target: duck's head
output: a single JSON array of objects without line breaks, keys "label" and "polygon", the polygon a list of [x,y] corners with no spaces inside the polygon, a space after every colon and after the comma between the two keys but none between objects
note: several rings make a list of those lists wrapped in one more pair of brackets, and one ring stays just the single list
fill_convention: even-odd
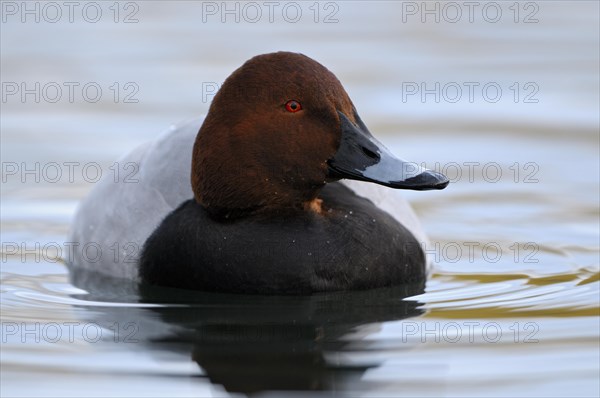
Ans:
[{"label": "duck's head", "polygon": [[337,78],[321,64],[302,54],[280,52],[256,56],[249,60],[227,78],[214,98],[194,145],[191,178],[196,201],[209,210],[226,214],[274,209],[312,208],[320,189],[327,183],[344,178],[372,182],[393,188],[418,190],[443,189],[448,185],[448,179],[439,173],[421,168],[416,164],[399,159],[373,137],[360,118],[350,98]]}]

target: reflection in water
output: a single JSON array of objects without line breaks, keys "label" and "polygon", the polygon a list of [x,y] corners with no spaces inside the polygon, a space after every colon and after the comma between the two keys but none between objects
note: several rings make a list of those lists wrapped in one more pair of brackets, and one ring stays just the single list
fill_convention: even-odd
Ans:
[{"label": "reflection in water", "polygon": [[116,326],[122,330],[135,324],[136,334],[129,336],[157,353],[172,352],[188,355],[201,367],[212,383],[223,385],[227,391],[248,393],[270,390],[338,390],[345,384],[357,382],[366,370],[378,366],[377,362],[356,364],[334,363],[327,360],[327,354],[348,350],[352,342],[344,337],[351,333],[367,335],[378,329],[371,324],[418,316],[424,312],[418,308],[421,303],[402,299],[424,292],[424,284],[402,286],[364,291],[324,293],[307,296],[269,296],[208,293],[136,284],[78,270],[71,274],[73,284],[90,292],[84,295],[72,295],[76,299],[103,302],[153,303],[161,305],[148,308],[122,306],[92,307],[94,318],[87,320],[113,330]]}]

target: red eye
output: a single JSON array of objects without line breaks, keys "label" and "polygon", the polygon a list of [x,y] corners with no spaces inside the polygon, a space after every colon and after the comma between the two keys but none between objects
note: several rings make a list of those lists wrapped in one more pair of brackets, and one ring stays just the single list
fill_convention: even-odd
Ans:
[{"label": "red eye", "polygon": [[286,110],[289,112],[294,113],[300,111],[302,108],[301,104],[298,101],[294,100],[289,100],[285,105]]}]

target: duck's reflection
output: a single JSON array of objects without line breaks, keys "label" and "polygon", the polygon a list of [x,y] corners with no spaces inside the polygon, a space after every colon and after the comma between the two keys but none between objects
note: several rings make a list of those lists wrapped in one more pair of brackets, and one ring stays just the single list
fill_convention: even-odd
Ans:
[{"label": "duck's reflection", "polygon": [[90,313],[96,314],[93,322],[114,329],[116,325],[135,325],[136,333],[131,338],[158,352],[179,352],[190,356],[201,367],[212,383],[223,385],[227,391],[248,393],[271,390],[339,390],[349,383],[355,386],[364,372],[378,363],[350,365],[345,361],[327,359],[358,349],[357,345],[363,337],[378,330],[377,323],[402,319],[420,315],[419,302],[402,299],[423,292],[424,284],[408,285],[365,291],[327,293],[308,296],[271,296],[216,294],[132,284],[90,273],[72,272],[72,282],[90,293],[76,298],[85,300],[120,303],[159,303],[165,305],[148,308],[144,306],[94,306]]}]

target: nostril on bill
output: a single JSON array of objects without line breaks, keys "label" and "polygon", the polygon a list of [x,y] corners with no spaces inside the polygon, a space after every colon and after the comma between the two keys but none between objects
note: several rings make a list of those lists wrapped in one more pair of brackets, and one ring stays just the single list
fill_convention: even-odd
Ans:
[{"label": "nostril on bill", "polygon": [[380,160],[380,156],[378,153],[374,152],[367,148],[363,147],[361,147],[362,150],[365,155],[370,158],[376,160]]}]

